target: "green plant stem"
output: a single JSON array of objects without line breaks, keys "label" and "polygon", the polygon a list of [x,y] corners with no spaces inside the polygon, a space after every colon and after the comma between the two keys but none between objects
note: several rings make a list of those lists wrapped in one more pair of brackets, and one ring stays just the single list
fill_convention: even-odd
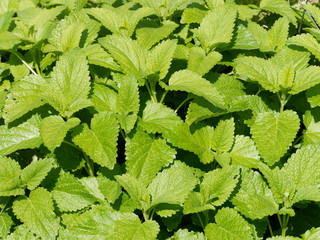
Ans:
[{"label": "green plant stem", "polygon": [[74,144],[68,141],[64,140],[63,143],[69,144],[68,145],[73,147],[82,152],[87,165],[86,170],[89,176],[93,176],[93,177],[95,176],[94,171],[94,165],[91,159],[87,156],[85,152],[83,152],[83,150]]},{"label": "green plant stem", "polygon": [[41,72],[39,68],[38,64],[35,64],[35,68],[38,75],[41,75]]},{"label": "green plant stem", "polygon": [[205,226],[199,213],[197,213],[198,218],[203,229],[205,229]]},{"label": "green plant stem", "polygon": [[187,97],[184,101],[180,103],[180,104],[175,110],[176,113],[188,100],[192,99],[193,98]]},{"label": "green plant stem", "polygon": [[160,100],[160,103],[164,103],[163,102],[168,92],[168,90],[166,90],[163,94]]},{"label": "green plant stem", "polygon": [[157,98],[156,97],[153,88],[152,90],[147,82],[146,85],[146,86],[149,93],[150,97],[153,102],[153,103],[157,103]]},{"label": "green plant stem", "polygon": [[9,197],[7,201],[4,205],[0,212],[0,215],[3,213],[6,208],[6,206],[9,202],[11,199],[11,197]]},{"label": "green plant stem", "polygon": [[277,214],[277,215],[281,229],[283,228],[283,226],[281,218],[279,214]]},{"label": "green plant stem", "polygon": [[269,230],[271,237],[275,236],[273,234],[272,228],[268,217],[267,220]]},{"label": "green plant stem", "polygon": [[9,51],[16,56],[17,57],[18,57],[21,62],[35,75],[39,75],[28,65],[28,62],[27,64],[21,56],[19,56],[19,54],[14,51]]}]

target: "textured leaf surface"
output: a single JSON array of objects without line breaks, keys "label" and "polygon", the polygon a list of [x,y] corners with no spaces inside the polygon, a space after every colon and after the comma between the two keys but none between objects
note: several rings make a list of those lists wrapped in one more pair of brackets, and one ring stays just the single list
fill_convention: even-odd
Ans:
[{"label": "textured leaf surface", "polygon": [[143,223],[141,223],[139,217],[136,215],[132,213],[124,213],[120,218],[115,221],[114,239],[119,240],[127,239],[138,240],[151,240],[156,239],[157,236],[160,230],[157,222],[152,220],[148,220]]},{"label": "textured leaf surface", "polygon": [[118,92],[117,103],[116,101],[118,112],[123,115],[127,115],[130,113],[137,114],[139,111],[139,92],[137,80],[131,74],[131,76],[124,78],[120,84],[120,88]]},{"label": "textured leaf surface", "polygon": [[156,139],[151,137],[146,133],[142,131],[138,131],[132,138],[127,140],[126,145],[126,168],[128,173],[136,178],[147,186],[150,182],[162,168],[168,165],[172,162],[175,156],[176,151],[167,145],[163,139]]},{"label": "textured leaf surface", "polygon": [[0,190],[0,196],[11,196],[20,195],[24,194],[24,190],[19,186],[21,186],[21,182],[20,177],[21,169],[19,163],[14,160],[10,159],[12,158],[1,157],[0,160],[0,183],[1,181]]},{"label": "textured leaf surface", "polygon": [[236,16],[236,10],[229,5],[229,6],[222,5],[215,8],[208,13],[203,19],[201,23],[199,28],[194,30],[194,34],[200,41],[203,48],[207,50],[214,48],[218,45],[222,43],[230,43],[233,33],[234,23]]},{"label": "textured leaf surface", "polygon": [[16,230],[11,233],[6,239],[7,240],[14,240],[18,239],[29,240],[38,240],[39,238],[34,236],[34,235],[25,225],[21,225],[17,227]]},{"label": "textured leaf surface", "polygon": [[70,174],[66,173],[60,176],[52,192],[53,198],[59,207],[60,211],[76,211],[84,208],[93,203],[95,199],[86,189],[82,184],[80,180]]},{"label": "textured leaf surface", "polygon": [[164,203],[183,204],[186,198],[194,188],[198,181],[194,174],[192,169],[183,163],[176,161],[174,165],[169,168],[164,170],[155,177],[148,187],[148,190],[152,198],[152,203],[155,207],[157,204]]},{"label": "textured leaf surface", "polygon": [[7,155],[18,150],[22,149],[35,148],[39,147],[42,142],[40,135],[40,124],[41,118],[37,115],[35,115],[25,122],[21,124],[16,127],[9,128],[4,125],[0,126],[0,155]]},{"label": "textured leaf surface", "polygon": [[316,66],[311,66],[307,68],[296,72],[295,77],[291,91],[288,92],[291,94],[296,94],[308,89],[320,83],[320,76],[319,78],[320,72],[320,67]]},{"label": "textured leaf surface", "polygon": [[234,120],[232,117],[231,119],[225,120],[220,120],[216,128],[215,129],[214,134],[212,138],[212,149],[216,151],[217,153],[218,154],[224,152],[229,151],[233,143],[234,139],[234,135],[235,127]]},{"label": "textured leaf surface", "polygon": [[32,231],[42,238],[45,239],[53,239],[58,235],[59,221],[56,217],[54,212],[53,202],[48,191],[43,188],[38,188],[31,192],[29,197],[22,197],[14,201],[13,206],[13,211],[18,218]]},{"label": "textured leaf surface", "polygon": [[174,29],[175,29],[179,26],[174,22],[167,20],[168,21],[163,21],[160,26],[154,26],[142,27],[136,30],[136,35],[138,42],[140,42],[142,46],[143,46],[148,49],[150,49],[153,45],[157,43],[164,38],[165,38],[172,33]]},{"label": "textured leaf surface", "polygon": [[236,195],[232,200],[232,202],[241,213],[247,217],[251,219],[260,219],[266,216],[272,215],[278,212],[278,206],[273,197],[271,190],[270,190],[260,174],[258,172],[254,172],[250,170],[246,170],[248,171],[242,173],[242,179],[240,191]]},{"label": "textured leaf surface", "polygon": [[0,218],[0,237],[4,239],[6,239],[7,236],[10,232],[11,227],[13,224],[13,222],[10,216],[5,212],[3,213],[1,213]]},{"label": "textured leaf surface", "polygon": [[262,158],[271,166],[278,161],[286,152],[292,143],[295,137],[300,125],[300,121],[298,115],[294,112],[290,110],[287,110],[281,113],[274,113],[268,112],[259,114],[255,122],[251,128],[251,132],[254,140],[260,153]]},{"label": "textured leaf surface", "polygon": [[285,17],[292,23],[295,25],[296,25],[296,18],[293,10],[287,2],[283,0],[262,0],[260,3],[260,8],[279,14]]},{"label": "textured leaf surface", "polygon": [[192,47],[189,53],[188,66],[189,71],[190,70],[198,73],[202,76],[208,72],[212,69],[214,65],[222,59],[222,55],[220,53],[213,51],[206,55],[204,50],[200,48],[196,47]]},{"label": "textured leaf surface", "polygon": [[16,119],[20,117],[26,113],[44,104],[43,98],[41,96],[45,89],[44,87],[46,82],[41,76],[30,75],[22,79],[18,82],[13,85],[8,96],[3,112],[4,112],[4,118],[7,123],[11,122]]},{"label": "textured leaf surface", "polygon": [[200,186],[200,192],[206,204],[210,203],[212,205],[217,206],[221,206],[229,197],[238,182],[239,178],[239,168],[236,166],[232,166],[224,168],[214,170],[205,174],[202,182]]},{"label": "textured leaf surface", "polygon": [[216,223],[211,223],[207,225],[205,229],[205,233],[209,240],[217,239],[221,239],[236,240],[245,239],[249,240],[253,239],[251,233],[251,229],[247,221],[244,220],[238,212],[232,209],[228,208],[224,208],[219,210],[215,217]]},{"label": "textured leaf surface", "polygon": [[84,125],[84,128],[81,133],[73,138],[74,143],[80,147],[93,161],[101,165],[112,169],[116,163],[117,149],[117,144],[118,132],[119,130],[117,121],[114,115],[108,112],[102,112],[97,114],[92,118],[91,123],[91,129],[89,129],[87,125]]},{"label": "textured leaf surface", "polygon": [[176,232],[175,232],[172,239],[175,240],[181,240],[185,239],[194,240],[205,240],[207,239],[202,232],[199,232],[189,231],[186,229],[180,229]]},{"label": "textured leaf surface", "polygon": [[150,197],[148,192],[146,188],[143,184],[143,183],[139,181],[135,178],[129,175],[129,174],[125,174],[123,175],[114,177],[116,178],[116,179],[121,185],[128,193],[131,199],[134,203],[137,209],[144,209],[149,205],[150,201]]},{"label": "textured leaf surface", "polygon": [[289,44],[300,46],[305,48],[309,51],[319,60],[320,60],[320,53],[319,49],[320,45],[314,37],[310,34],[300,34],[290,38],[288,41]]},{"label": "textured leaf surface", "polygon": [[63,116],[69,117],[75,112],[83,108],[87,107],[92,103],[88,100],[88,96],[90,88],[89,75],[88,68],[88,64],[85,56],[76,51],[72,51],[62,55],[53,71],[51,80],[46,89],[45,96],[46,100]]},{"label": "textured leaf surface", "polygon": [[283,168],[285,170],[290,181],[297,189],[309,186],[317,186],[319,183],[320,156],[319,151],[319,146],[310,144],[298,150],[295,154],[291,155],[291,156]]},{"label": "textured leaf surface", "polygon": [[214,86],[214,85],[196,73],[189,70],[183,70],[176,72],[170,77],[168,90],[184,91],[189,92],[199,96],[203,97],[213,104],[221,108],[225,108],[225,104],[223,98]]},{"label": "textured leaf surface", "polygon": [[154,47],[150,53],[147,60],[147,65],[151,72],[149,73],[154,73],[158,74],[160,79],[164,79],[167,74],[170,67],[173,56],[177,45],[177,41],[175,40],[165,40],[167,41],[163,41]]},{"label": "textured leaf surface", "polygon": [[112,35],[110,35],[104,38],[99,38],[99,43],[108,50],[120,66],[123,72],[128,75],[133,74],[138,78],[143,78],[147,74],[145,67],[147,64],[146,60],[146,56],[148,55],[146,50],[141,47],[138,43],[130,38]]},{"label": "textured leaf surface", "polygon": [[27,184],[28,189],[33,190],[36,188],[47,175],[51,169],[53,163],[53,159],[49,158],[45,158],[32,163],[22,170],[21,174],[21,178],[23,182]]},{"label": "textured leaf surface", "polygon": [[47,117],[42,120],[40,126],[40,133],[45,146],[51,151],[60,146],[68,131],[72,128],[76,126],[80,123],[80,119],[76,118],[70,118],[65,122],[63,118],[59,116],[55,115],[54,115]]},{"label": "textured leaf surface", "polygon": [[310,111],[306,111],[305,115],[303,117],[303,121],[306,128],[305,132],[303,134],[303,145],[307,145],[309,144],[316,143],[314,144],[320,143],[320,124],[319,122],[315,122],[315,120]]},{"label": "textured leaf surface", "polygon": [[272,92],[278,92],[279,90],[278,75],[277,71],[278,71],[277,67],[269,61],[261,58],[255,57],[242,57],[237,59],[236,60],[236,73],[239,74],[239,77],[244,80],[250,79],[251,81],[255,81],[259,83],[263,88]]},{"label": "textured leaf surface", "polygon": [[234,145],[230,154],[232,161],[233,164],[238,165],[245,167],[252,168],[256,168],[260,161],[259,153],[258,152],[253,140],[250,138],[246,136],[240,135],[236,135]]}]

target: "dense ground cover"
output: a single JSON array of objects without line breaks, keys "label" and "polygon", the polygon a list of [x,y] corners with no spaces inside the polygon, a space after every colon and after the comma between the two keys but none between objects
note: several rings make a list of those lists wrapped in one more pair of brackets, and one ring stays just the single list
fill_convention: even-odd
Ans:
[{"label": "dense ground cover", "polygon": [[134,239],[138,240],[167,239],[242,239],[320,239],[320,234],[320,116],[319,112],[320,100],[320,10],[316,4],[297,4],[282,0],[242,1],[224,0],[47,0],[0,0],[0,105],[1,109],[0,146],[0,239]]}]

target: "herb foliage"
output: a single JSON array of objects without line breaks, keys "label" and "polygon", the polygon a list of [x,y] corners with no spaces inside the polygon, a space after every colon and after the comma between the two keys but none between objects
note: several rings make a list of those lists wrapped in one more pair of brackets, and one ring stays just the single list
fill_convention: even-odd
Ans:
[{"label": "herb foliage", "polygon": [[120,239],[150,240],[155,239],[246,239],[318,239],[320,235],[319,208],[320,196],[320,121],[319,117],[320,95],[320,10],[318,4],[290,5],[284,0],[238,1],[224,0],[90,0],[2,0],[0,4],[0,116],[0,239]]}]

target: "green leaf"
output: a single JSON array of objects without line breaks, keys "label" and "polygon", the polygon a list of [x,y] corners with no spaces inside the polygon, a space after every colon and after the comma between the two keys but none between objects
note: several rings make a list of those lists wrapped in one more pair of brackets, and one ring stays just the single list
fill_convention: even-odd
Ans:
[{"label": "green leaf", "polygon": [[167,74],[170,67],[173,56],[177,45],[177,41],[175,40],[165,40],[160,43],[153,48],[149,55],[147,59],[147,68],[149,69],[150,73],[158,74],[160,79],[164,79]]},{"label": "green leaf", "polygon": [[236,135],[235,138],[234,145],[230,154],[231,159],[233,164],[238,165],[249,168],[257,168],[257,167],[260,162],[260,157],[253,140],[250,138],[246,136],[240,135]]},{"label": "green leaf", "polygon": [[116,162],[117,150],[117,142],[119,129],[117,121],[114,115],[108,112],[101,112],[93,116],[91,123],[91,129],[89,129],[87,125],[84,125],[84,128],[81,133],[73,138],[73,142],[77,145],[95,162],[102,166],[107,167],[112,170]]},{"label": "green leaf", "polygon": [[272,215],[278,212],[278,206],[275,200],[271,191],[268,187],[259,173],[251,170],[245,170],[241,175],[241,187],[238,193],[233,197],[231,201],[240,212],[247,217],[253,220],[256,219],[261,219],[264,217]]},{"label": "green leaf", "polygon": [[267,47],[267,49],[272,49],[272,51],[277,51],[281,49],[281,48],[285,46],[288,36],[289,27],[289,23],[287,19],[285,18],[279,18],[274,24],[271,28],[268,33],[266,45]]},{"label": "green leaf", "polygon": [[220,53],[213,51],[207,54],[205,54],[205,52],[202,48],[198,47],[194,47],[190,49],[188,63],[188,69],[194,72],[198,73],[202,76],[210,71],[213,67],[215,65],[222,59],[222,55]]},{"label": "green leaf", "polygon": [[14,11],[10,11],[6,12],[2,14],[0,14],[0,31],[2,32],[7,31],[9,27],[12,20],[13,14],[14,16]]},{"label": "green leaf", "polygon": [[6,103],[3,110],[4,114],[3,116],[5,120],[6,124],[13,121],[18,118],[22,116],[26,113],[44,104],[42,95],[45,89],[45,80],[41,76],[35,75],[31,75],[23,78],[19,81],[14,83],[7,98]]},{"label": "green leaf", "polygon": [[9,128],[4,125],[0,126],[0,155],[7,155],[18,150],[23,149],[33,148],[37,148],[41,145],[42,141],[40,134],[40,123],[41,119],[38,115],[34,115],[25,122],[21,124],[16,127]]},{"label": "green leaf", "polygon": [[150,193],[152,200],[152,204],[149,208],[153,208],[158,206],[156,205],[165,203],[182,205],[185,200],[194,188],[198,181],[196,177],[193,172],[193,169],[189,167],[180,161],[176,161],[170,168],[164,170],[158,174],[148,186],[148,192]]},{"label": "green leaf", "polygon": [[11,232],[10,230],[13,224],[13,222],[11,218],[8,214],[9,213],[3,212],[0,216],[0,236],[2,239],[6,239],[7,235]]},{"label": "green leaf", "polygon": [[202,232],[199,232],[189,231],[186,229],[178,229],[180,230],[176,231],[171,239],[174,240],[182,240],[186,239],[191,240],[205,240],[207,239]]},{"label": "green leaf", "polygon": [[118,94],[111,88],[105,85],[101,84],[94,84],[93,90],[93,94],[90,99],[95,109],[100,112],[106,111],[110,111],[114,113],[118,112],[117,111],[116,102],[117,102]]},{"label": "green leaf", "polygon": [[211,223],[206,226],[204,230],[206,235],[209,240],[218,239],[238,240],[242,239],[251,240],[254,238],[251,233],[251,229],[249,224],[238,212],[233,209],[227,208],[221,208],[215,216],[216,223]]},{"label": "green leaf", "polygon": [[131,74],[135,75],[137,79],[144,78],[147,74],[146,69],[147,61],[146,56],[148,55],[147,50],[143,48],[135,41],[130,38],[120,36],[112,35],[107,36],[107,37],[99,39],[99,43],[109,51],[116,61],[120,66],[124,74],[131,75]]},{"label": "green leaf", "polygon": [[215,48],[220,44],[224,43],[228,43],[232,40],[233,31],[236,15],[236,10],[232,6],[228,5],[220,5],[215,8],[208,13],[203,19],[198,29],[193,30],[196,38],[200,41],[202,46],[205,50],[207,52]]},{"label": "green leaf", "polygon": [[30,230],[24,225],[20,225],[5,239],[8,240],[14,240],[18,239],[29,240],[39,240],[40,238],[34,236]]},{"label": "green leaf", "polygon": [[88,107],[91,103],[88,98],[88,96],[90,89],[90,81],[88,68],[88,64],[86,59],[83,55],[76,51],[72,51],[62,55],[56,65],[53,71],[51,80],[47,87],[45,94],[46,100],[64,117],[70,117],[74,113],[78,111],[83,108]]},{"label": "green leaf", "polygon": [[310,4],[304,4],[302,7],[311,15],[318,25],[320,24],[320,10],[317,6]]},{"label": "green leaf", "polygon": [[233,118],[229,118],[231,119],[224,120],[220,120],[214,131],[214,133],[212,139],[212,149],[217,152],[217,154],[228,151],[231,149],[234,139],[235,124]]},{"label": "green leaf", "polygon": [[85,12],[86,11],[77,11],[67,16],[56,25],[55,29],[53,29],[51,35],[48,40],[52,47],[44,50],[47,51],[56,51],[67,52],[67,50],[71,50],[77,47],[85,47],[91,44],[95,40],[98,35],[98,32],[100,28],[100,24],[96,21],[89,18]]},{"label": "green leaf", "polygon": [[235,69],[237,74],[238,74],[240,79],[253,81],[257,82],[265,89],[275,93],[279,91],[278,69],[276,65],[275,65],[270,61],[261,58],[255,57],[242,57],[235,60],[236,65]]},{"label": "green leaf", "polygon": [[168,166],[172,162],[176,155],[176,151],[169,146],[167,144],[163,139],[156,139],[150,136],[146,133],[140,130],[139,129],[131,139],[127,139],[126,144],[126,167],[127,173],[134,177],[143,183],[147,186],[150,182],[162,168]]},{"label": "green leaf", "polygon": [[319,183],[319,177],[320,161],[319,146],[317,145],[310,144],[300,149],[294,154],[292,154],[283,168],[286,172],[289,180],[295,187],[297,189],[310,186],[317,186]]},{"label": "green leaf", "polygon": [[52,192],[53,198],[58,206],[60,211],[71,211],[71,212],[75,211],[80,210],[94,203],[96,198],[89,193],[83,185],[79,179],[68,173],[63,173],[65,174],[61,174]]},{"label": "green leaf", "polygon": [[320,53],[319,49],[320,45],[317,41],[312,35],[307,33],[308,34],[300,34],[292,37],[288,40],[288,44],[293,45],[295,45],[303,47],[309,51],[312,54],[319,60],[320,60]]},{"label": "green leaf", "polygon": [[20,178],[21,169],[19,163],[14,160],[10,159],[12,158],[1,157],[0,160],[0,183],[1,181],[0,190],[0,196],[10,196],[23,195],[24,193],[24,188],[23,190],[21,186],[22,184]]},{"label": "green leaf", "polygon": [[149,15],[153,14],[154,12],[153,10],[147,7],[144,7],[136,9],[132,9],[133,5],[132,3],[128,3],[130,4],[125,4],[118,8],[115,8],[109,5],[105,5],[104,8],[92,8],[87,12],[93,16],[97,19],[108,29],[115,35],[120,35],[129,37],[133,34],[136,27],[140,20]]},{"label": "green leaf", "polygon": [[[239,24],[237,25],[235,34],[234,43],[232,42],[233,44],[232,49],[238,49],[249,50],[258,49],[260,44],[257,43],[258,39],[260,39],[258,35],[257,37],[254,31],[252,31],[252,34],[249,27],[250,27],[252,22],[251,21],[248,23],[248,27],[244,26],[243,24]],[[242,9],[240,10],[238,9],[239,18],[240,18],[241,12],[242,11],[246,11]],[[241,5],[237,5],[237,8],[239,8]],[[241,6],[243,7],[247,7],[244,5]],[[265,31],[263,28],[262,31]]]},{"label": "green leaf", "polygon": [[289,92],[291,94],[296,94],[306,90],[320,83],[320,76],[319,78],[320,71],[320,67],[316,66],[311,66],[296,72],[292,88]]},{"label": "green leaf", "polygon": [[154,25],[138,28],[136,31],[136,37],[138,42],[147,49],[149,49],[154,45],[163,39],[169,36],[178,26],[176,23],[168,20],[167,21],[163,21],[160,26],[154,26]]},{"label": "green leaf", "polygon": [[15,48],[15,46],[16,46],[21,42],[21,38],[14,34],[10,32],[5,31],[1,31],[0,34],[0,49],[3,50],[7,50]]},{"label": "green leaf", "polygon": [[198,23],[200,24],[201,23],[203,18],[206,16],[207,12],[207,10],[202,9],[195,7],[193,8],[188,8],[184,9],[184,10],[181,17],[181,21],[179,21],[183,24]]},{"label": "green leaf", "polygon": [[287,110],[280,113],[271,112],[267,112],[259,114],[256,119],[254,124],[251,127],[251,133],[263,160],[271,166],[280,160],[281,157],[285,154],[295,138],[300,126],[300,121],[298,116],[296,112],[289,110]]},{"label": "green leaf", "polygon": [[200,192],[206,204],[210,204],[214,206],[221,206],[229,197],[236,186],[239,180],[239,167],[235,166],[229,166],[224,168],[211,171],[205,174],[202,182],[200,185]]},{"label": "green leaf", "polygon": [[117,182],[104,177],[98,177],[97,180],[99,186],[98,187],[100,191],[103,195],[110,203],[114,203],[119,197],[122,192],[120,184]]},{"label": "green leaf", "polygon": [[116,212],[112,213],[109,208],[103,207],[101,209],[93,208],[82,213],[76,214],[65,214],[62,216],[63,220],[63,224],[64,224],[71,234],[75,235],[79,240],[94,239],[108,239],[112,238],[112,233],[114,226],[114,221],[120,214]]},{"label": "green leaf", "polygon": [[139,111],[139,106],[140,108],[139,101],[139,90],[137,81],[133,75],[126,77],[121,81],[116,104],[118,111],[118,113],[125,116],[129,114],[130,113],[132,113],[136,115]]},{"label": "green leaf", "polygon": [[314,228],[314,227],[304,233],[302,236],[303,238],[301,239],[306,240],[318,240],[316,239],[320,238],[320,230],[319,226],[318,228]]},{"label": "green leaf", "polygon": [[199,96],[203,97],[211,103],[220,108],[225,108],[225,103],[223,98],[219,92],[214,86],[214,85],[196,73],[189,70],[181,70],[172,74],[169,80],[169,87],[167,87],[168,90],[183,91],[189,92]]},{"label": "green leaf", "polygon": [[132,213],[125,213],[120,216],[120,218],[115,221],[114,226],[115,224],[114,231],[114,239],[117,240],[129,239],[136,240],[151,240],[156,239],[157,236],[160,230],[159,226],[157,222],[152,220],[146,220],[146,221],[142,223],[137,215]]},{"label": "green leaf", "polygon": [[153,103],[149,101],[143,111],[142,121],[139,121],[139,125],[147,131],[147,132],[154,133],[158,132],[159,133],[163,133],[165,137],[166,136],[170,134],[170,132],[174,129],[179,125],[183,123],[182,119],[179,117],[177,115],[171,108],[165,106],[165,105],[158,103]]},{"label": "green leaf", "polygon": [[135,205],[135,207],[141,210],[145,210],[150,203],[150,196],[146,188],[142,182],[137,180],[136,178],[129,175],[129,174],[125,174],[120,176],[115,176],[116,179],[127,192]]},{"label": "green leaf", "polygon": [[55,216],[53,204],[50,194],[46,189],[42,188],[38,188],[31,192],[29,197],[21,197],[15,200],[12,207],[14,213],[28,228],[39,236],[44,239],[53,239],[57,236],[58,232],[59,224],[59,219]]},{"label": "green leaf", "polygon": [[34,190],[48,174],[52,167],[53,161],[53,159],[47,158],[36,161],[30,164],[25,168],[21,171],[21,178],[24,184],[25,183],[26,183],[29,190]]},{"label": "green leaf", "polygon": [[43,140],[45,146],[51,151],[60,146],[64,139],[68,131],[76,126],[80,123],[80,119],[76,118],[70,118],[65,122],[63,118],[61,116],[53,115],[48,117],[47,117],[42,120],[40,126],[40,133]]},{"label": "green leaf", "polygon": [[297,25],[296,20],[295,13],[293,9],[291,9],[291,8],[287,1],[283,0],[262,0],[260,3],[260,8],[262,8],[264,10],[270,11],[281,15],[287,18],[289,21],[290,22],[296,26]]},{"label": "green leaf", "polygon": [[116,71],[120,71],[121,70],[119,66],[114,60],[112,56],[108,53],[98,44],[92,44],[82,49],[83,53],[87,56],[89,65],[90,64],[92,64],[106,68]]},{"label": "green leaf", "polygon": [[315,120],[310,111],[306,111],[303,117],[303,121],[306,128],[306,129],[303,134],[303,143],[304,147],[306,145],[316,143],[314,144],[320,143],[320,124],[319,122],[315,122]]}]

